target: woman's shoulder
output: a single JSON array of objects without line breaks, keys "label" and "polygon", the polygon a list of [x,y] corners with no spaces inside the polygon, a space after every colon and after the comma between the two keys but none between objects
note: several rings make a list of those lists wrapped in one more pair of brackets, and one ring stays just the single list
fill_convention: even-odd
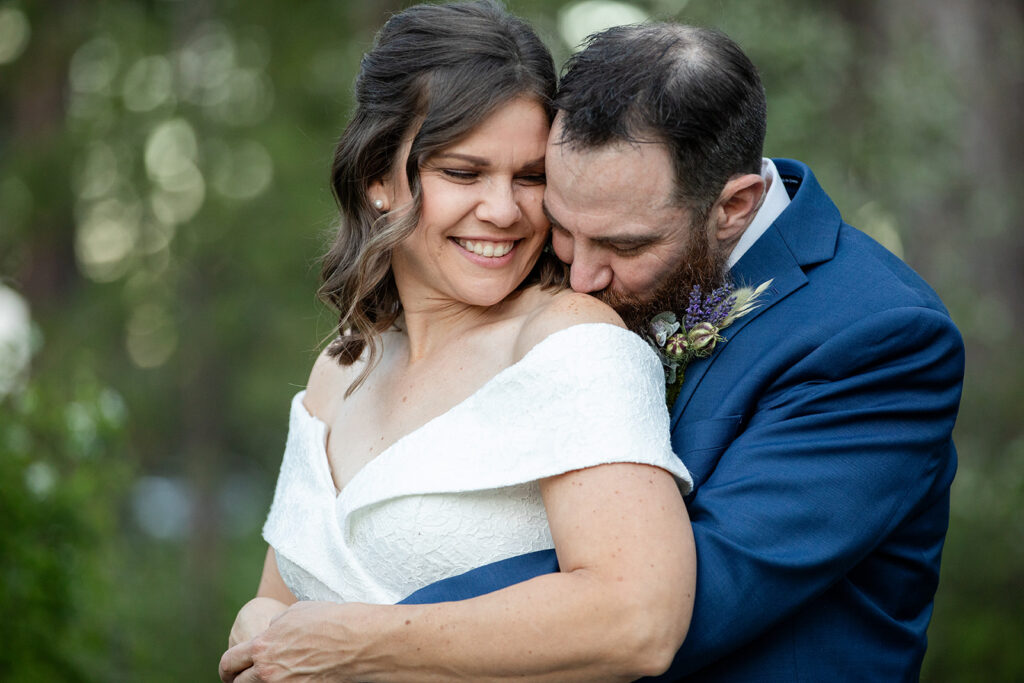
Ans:
[{"label": "woman's shoulder", "polygon": [[595,323],[602,323],[625,328],[622,318],[609,306],[591,295],[578,293],[571,290],[563,290],[548,296],[541,298],[525,317],[517,337],[514,352],[517,361],[543,340],[558,332],[577,325]]},{"label": "woman's shoulder", "polygon": [[342,365],[335,356],[330,355],[328,346],[319,355],[314,363],[306,387],[302,403],[311,415],[326,423],[330,423],[330,419],[337,412],[338,404],[342,399],[349,385],[357,377],[363,362],[362,359],[350,365]]}]

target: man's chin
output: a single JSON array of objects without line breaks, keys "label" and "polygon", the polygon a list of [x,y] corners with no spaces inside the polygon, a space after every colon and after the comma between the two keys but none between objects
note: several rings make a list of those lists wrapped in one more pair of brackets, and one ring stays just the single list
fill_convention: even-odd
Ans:
[{"label": "man's chin", "polygon": [[672,302],[661,296],[644,296],[605,290],[593,294],[616,311],[628,329],[642,336],[647,334],[648,321],[662,311],[672,310]]},{"label": "man's chin", "polygon": [[703,291],[709,292],[725,283],[729,277],[721,261],[713,261],[707,268],[696,273],[692,268],[683,269],[668,278],[653,290],[642,295],[605,290],[593,294],[616,311],[629,329],[644,337],[648,332],[650,320],[659,314],[668,311],[682,316],[689,304],[689,296],[694,285],[700,285]]},{"label": "man's chin", "polygon": [[650,319],[667,310],[681,316],[688,307],[690,293],[695,285],[699,285],[704,292],[710,292],[727,281],[726,254],[721,250],[711,248],[708,241],[696,240],[694,246],[687,251],[676,270],[665,277],[658,283],[640,293],[628,293],[611,290],[591,293],[616,310],[629,329],[643,336],[647,335]]}]

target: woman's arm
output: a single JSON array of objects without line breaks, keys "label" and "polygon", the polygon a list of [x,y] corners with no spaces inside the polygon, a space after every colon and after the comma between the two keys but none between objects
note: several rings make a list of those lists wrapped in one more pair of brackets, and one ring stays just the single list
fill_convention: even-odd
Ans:
[{"label": "woman's arm", "polygon": [[[541,491],[562,572],[543,576],[470,600],[429,605],[373,605],[300,602],[285,612],[259,637],[227,652],[221,661],[222,680],[244,682],[296,680],[295,671],[337,680],[380,681],[502,680],[511,678],[539,681],[627,681],[665,670],[686,634],[693,605],[696,560],[689,520],[677,486],[669,472],[646,465],[616,463],[576,470],[540,481]],[[522,353],[556,330],[581,322],[619,322],[614,313],[592,298],[570,293],[533,317],[522,330]]]},{"label": "woman's arm", "polygon": [[257,596],[275,599],[287,605],[294,604],[297,600],[281,577],[277,567],[275,551],[272,547],[268,547],[263,570],[257,592]]},{"label": "woman's arm", "polygon": [[612,464],[566,473],[541,483],[562,572],[541,577],[471,600],[430,605],[388,606],[357,604],[298,603],[276,619],[264,634],[225,653],[221,666],[223,680],[243,682],[298,680],[290,677],[296,670],[343,680],[375,681],[522,680],[547,681],[626,681],[664,671],[685,636],[692,607],[695,571],[694,547],[685,508],[673,478],[662,470],[645,465]]},{"label": "woman's arm", "polygon": [[252,639],[267,629],[272,621],[297,600],[279,575],[273,548],[268,548],[264,566],[256,597],[249,601],[239,610],[229,635],[229,648]]}]

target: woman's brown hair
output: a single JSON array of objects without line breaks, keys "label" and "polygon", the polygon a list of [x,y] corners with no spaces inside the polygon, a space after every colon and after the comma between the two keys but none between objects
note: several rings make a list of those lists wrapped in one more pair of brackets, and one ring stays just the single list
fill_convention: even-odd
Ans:
[{"label": "woman's brown hair", "polygon": [[[379,336],[394,324],[402,309],[391,270],[391,250],[410,235],[418,223],[422,202],[419,170],[421,163],[469,133],[499,107],[521,96],[537,100],[551,117],[556,78],[551,54],[529,26],[494,2],[483,1],[442,5],[417,5],[391,17],[379,32],[373,48],[363,57],[355,86],[356,109],[336,148],[332,169],[332,187],[341,214],[336,239],[322,261],[320,298],[339,312],[338,335],[326,352],[345,366],[358,360],[369,346],[368,363],[346,392],[346,397],[362,383],[379,358]],[[400,146],[416,126],[404,172],[412,195],[411,207],[395,220],[374,209],[367,195],[370,184],[392,174]],[[567,270],[547,248],[522,285],[565,286]]]}]

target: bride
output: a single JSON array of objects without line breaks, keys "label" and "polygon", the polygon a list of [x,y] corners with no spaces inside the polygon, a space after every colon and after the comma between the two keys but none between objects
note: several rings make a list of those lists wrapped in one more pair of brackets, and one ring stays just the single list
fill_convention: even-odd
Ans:
[{"label": "bride", "polygon": [[[686,469],[670,449],[661,364],[644,341],[624,329],[616,313],[595,299],[564,289],[564,267],[544,249],[550,229],[543,210],[544,158],[555,80],[550,54],[528,27],[490,2],[412,7],[388,20],[363,62],[356,86],[357,108],[337,147],[332,177],[342,221],[336,240],[324,260],[321,296],[339,311],[339,334],[315,363],[306,389],[292,401],[288,442],[264,536],[270,544],[256,598],[241,608],[220,668],[223,681],[292,680],[308,676],[344,680],[481,680],[511,676],[564,681],[563,666],[587,662],[587,680],[630,680],[666,669],[688,630],[694,587],[695,553],[681,494],[691,484]],[[394,605],[422,586],[496,560],[554,547],[562,570],[472,600],[434,605]]]}]

